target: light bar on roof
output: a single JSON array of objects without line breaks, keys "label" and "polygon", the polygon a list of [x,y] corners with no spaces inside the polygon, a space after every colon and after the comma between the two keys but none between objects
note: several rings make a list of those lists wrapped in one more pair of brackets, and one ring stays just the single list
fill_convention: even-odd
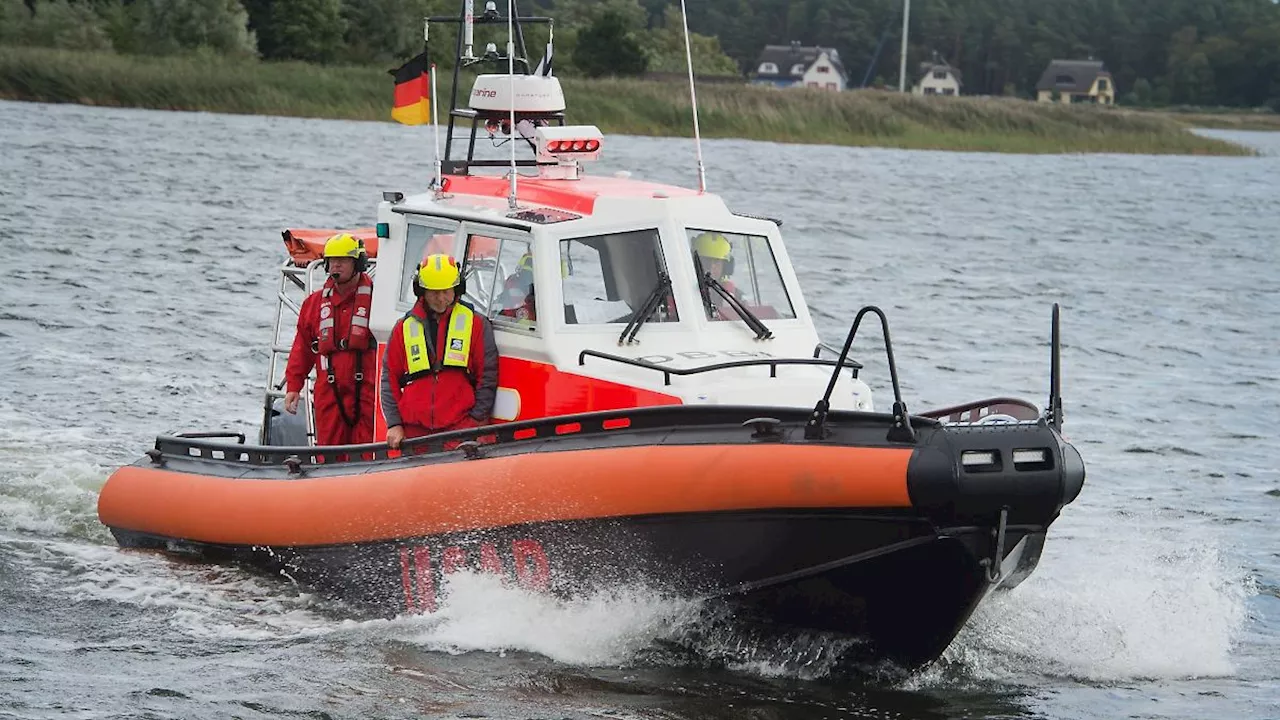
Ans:
[{"label": "light bar on roof", "polygon": [[574,126],[546,126],[535,128],[535,143],[538,162],[554,162],[562,160],[593,160],[598,159],[602,145],[603,136],[597,127],[592,125],[578,125]]}]

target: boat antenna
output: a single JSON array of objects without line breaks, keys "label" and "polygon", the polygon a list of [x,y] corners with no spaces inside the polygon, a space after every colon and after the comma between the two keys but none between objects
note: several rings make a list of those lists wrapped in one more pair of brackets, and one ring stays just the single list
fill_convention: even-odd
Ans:
[{"label": "boat antenna", "polygon": [[474,0],[464,0],[463,21],[463,34],[462,43],[464,46],[463,59],[468,60],[474,59],[472,48],[473,48],[474,10]]},{"label": "boat antenna", "polygon": [[685,0],[680,1],[686,51],[686,56],[693,117],[695,148],[697,163],[697,168],[700,194],[706,192],[705,172],[701,148],[698,112],[692,62],[690,41],[685,4]]},{"label": "boat antenna", "polygon": [[[433,62],[430,66],[430,82],[432,122],[434,137],[435,167],[435,185],[438,191],[442,188],[442,165],[439,132],[440,127],[438,118],[437,81],[436,66]],[[429,18],[424,18],[424,51],[429,45]]]},{"label": "boat antenna", "polygon": [[517,196],[517,176],[516,149],[515,92],[514,69],[514,30],[513,26],[514,6],[514,0],[508,0],[508,38],[507,47],[509,82],[510,110],[509,120],[510,170],[510,185],[508,201],[509,208],[513,210],[518,209]]}]

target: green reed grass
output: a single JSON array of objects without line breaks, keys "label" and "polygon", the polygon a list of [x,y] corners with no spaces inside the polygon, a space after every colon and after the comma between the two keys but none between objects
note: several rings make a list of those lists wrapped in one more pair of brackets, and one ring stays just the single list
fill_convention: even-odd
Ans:
[{"label": "green reed grass", "polygon": [[[926,149],[1030,153],[1099,152],[1246,155],[1252,152],[1236,145],[1193,135],[1183,124],[1161,114],[1129,112],[1108,108],[1048,105],[1007,98],[922,98],[877,91],[831,92],[732,85],[699,85],[699,117],[703,135],[785,142]],[[231,60],[216,56],[152,57],[13,47],[0,48],[0,97],[21,100],[164,109],[388,121],[393,84],[385,68],[323,67],[299,63],[269,63]],[[568,78],[562,80],[572,120],[593,122],[605,132],[657,136],[691,136],[692,110],[685,85],[626,79],[589,80]],[[446,76],[440,89],[442,102],[448,90]]]}]

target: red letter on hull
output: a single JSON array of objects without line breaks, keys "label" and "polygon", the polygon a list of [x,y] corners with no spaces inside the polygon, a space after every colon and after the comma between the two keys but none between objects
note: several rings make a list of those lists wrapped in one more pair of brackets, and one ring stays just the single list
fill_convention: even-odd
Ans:
[{"label": "red letter on hull", "polygon": [[549,563],[543,547],[540,542],[530,539],[521,539],[512,542],[512,551],[517,578],[520,584],[527,589],[543,591],[549,588]]},{"label": "red letter on hull", "polygon": [[401,547],[400,553],[402,576],[406,610],[412,613],[433,612],[437,609],[434,581],[431,565],[429,548],[422,546],[412,548],[412,556],[409,547]]},{"label": "red letter on hull", "polygon": [[498,554],[495,546],[491,543],[482,543],[480,550],[480,568],[482,573],[496,574],[500,576],[504,575],[502,562]]}]

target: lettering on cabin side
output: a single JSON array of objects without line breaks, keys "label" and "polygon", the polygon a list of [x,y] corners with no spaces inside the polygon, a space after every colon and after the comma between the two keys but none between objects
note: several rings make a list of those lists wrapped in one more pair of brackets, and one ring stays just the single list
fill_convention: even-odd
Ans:
[{"label": "lettering on cabin side", "polygon": [[635,359],[642,361],[660,365],[680,360],[706,360],[729,361],[749,359],[772,358],[772,354],[762,351],[740,350],[723,350],[719,351],[678,351],[673,354],[660,354],[641,356]]},{"label": "lettering on cabin side", "polygon": [[544,591],[550,587],[550,563],[544,547],[538,540],[523,538],[512,541],[504,556],[493,542],[480,542],[478,547],[417,545],[402,545],[399,549],[401,579],[406,611],[413,613],[433,613],[438,607],[438,586],[444,575],[466,570],[476,570],[509,578],[508,567],[518,584],[527,590]]}]

